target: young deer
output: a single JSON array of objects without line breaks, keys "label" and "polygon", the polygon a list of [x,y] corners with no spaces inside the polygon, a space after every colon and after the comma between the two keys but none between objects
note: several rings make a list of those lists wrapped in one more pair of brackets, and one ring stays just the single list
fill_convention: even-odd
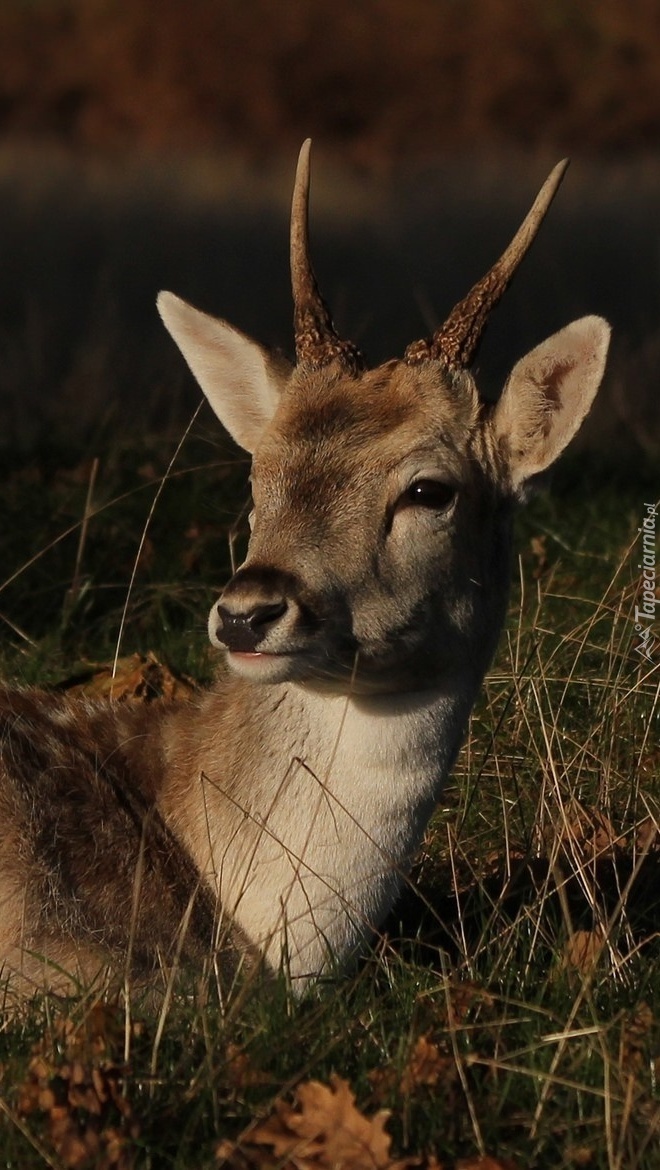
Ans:
[{"label": "young deer", "polygon": [[230,968],[248,950],[275,970],[284,963],[296,987],[352,954],[390,908],[458,751],[469,714],[503,622],[509,578],[512,513],[529,480],[552,464],[582,423],[601,381],[609,338],[608,324],[596,316],[574,321],[516,363],[496,405],[483,403],[469,369],[488,316],[529,247],[561,180],[566,165],[555,167],[505,254],[428,340],[413,342],[402,357],[369,371],[356,347],[337,336],[308,259],[309,142],[301,151],[293,198],[291,248],[297,362],[290,368],[236,330],[164,292],[157,300],[161,316],[224,427],[252,457],[252,529],[247,556],[210,612],[209,633],[227,663],[213,688],[193,703],[142,709],[24,691],[1,694],[0,873],[0,958],[17,983],[60,986],[66,973],[89,979],[105,964],[144,975],[183,956],[199,964],[212,954]]}]

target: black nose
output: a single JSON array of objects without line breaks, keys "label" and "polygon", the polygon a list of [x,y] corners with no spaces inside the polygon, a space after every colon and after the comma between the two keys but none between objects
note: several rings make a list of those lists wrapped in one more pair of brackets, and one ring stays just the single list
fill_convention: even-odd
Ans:
[{"label": "black nose", "polygon": [[282,598],[271,602],[257,604],[248,610],[235,612],[222,603],[218,604],[217,611],[221,624],[217,627],[216,634],[218,640],[225,644],[230,651],[239,652],[254,652],[270,628],[287,611],[287,601]]}]

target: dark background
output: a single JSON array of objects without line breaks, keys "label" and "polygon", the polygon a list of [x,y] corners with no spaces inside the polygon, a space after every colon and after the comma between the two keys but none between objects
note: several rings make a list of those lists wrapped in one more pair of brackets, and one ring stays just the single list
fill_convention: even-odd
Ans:
[{"label": "dark background", "polygon": [[614,323],[615,340],[606,387],[583,441],[604,450],[660,453],[660,234],[660,5],[650,0],[356,0],[352,3],[180,0],[5,0],[0,12],[0,443],[6,451],[28,452],[48,440],[101,443],[104,434],[139,428],[176,433],[198,396],[152,308],[159,287],[168,287],[286,352],[291,346],[287,261],[288,201],[297,151],[304,136],[314,137],[313,238],[316,267],[340,329],[356,339],[374,361],[391,356],[436,324],[505,246],[554,161],[568,152],[574,161],[540,237],[493,321],[478,360],[483,387],[495,394],[514,359],[575,315],[602,312]]},{"label": "dark background", "polygon": [[518,145],[534,151],[542,145],[581,151],[655,149],[660,128],[660,10],[654,0],[350,0],[286,0],[185,0],[4,0],[0,17],[0,129],[14,140],[49,138],[75,147],[108,150],[235,149],[256,158],[294,148],[309,133],[361,165],[386,170],[398,159],[475,146]]}]

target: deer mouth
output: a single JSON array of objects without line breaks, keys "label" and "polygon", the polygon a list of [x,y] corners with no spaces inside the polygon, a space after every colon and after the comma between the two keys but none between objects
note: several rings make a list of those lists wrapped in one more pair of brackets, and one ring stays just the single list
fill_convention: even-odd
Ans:
[{"label": "deer mouth", "polygon": [[227,650],[225,654],[227,664],[232,673],[254,682],[267,684],[302,680],[308,677],[309,669],[305,662],[305,656],[296,650],[274,652],[256,649],[251,651]]}]

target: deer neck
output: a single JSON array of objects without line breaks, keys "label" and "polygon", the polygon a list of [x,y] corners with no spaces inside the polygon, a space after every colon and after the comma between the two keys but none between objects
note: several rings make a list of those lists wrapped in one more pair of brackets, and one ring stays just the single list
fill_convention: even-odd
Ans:
[{"label": "deer neck", "polygon": [[193,719],[169,728],[170,775],[174,778],[163,795],[163,812],[181,835],[222,906],[265,953],[270,965],[278,967],[284,955],[292,978],[301,980],[323,968],[330,956],[342,958],[379,924],[394,898],[456,755],[475,692],[462,687],[369,698],[324,694],[299,684],[257,686],[229,677],[206,696]]}]

